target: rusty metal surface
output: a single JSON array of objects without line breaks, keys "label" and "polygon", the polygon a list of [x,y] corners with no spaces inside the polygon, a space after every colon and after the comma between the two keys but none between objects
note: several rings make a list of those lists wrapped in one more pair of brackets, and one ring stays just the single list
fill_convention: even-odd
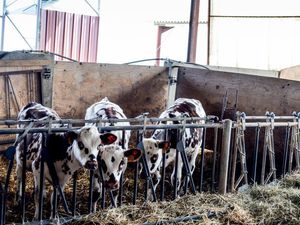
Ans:
[{"label": "rusty metal surface", "polygon": [[105,96],[122,107],[127,117],[134,117],[145,112],[149,112],[151,117],[158,116],[165,108],[166,103],[168,78],[164,67],[135,66],[123,65],[97,64],[85,63],[56,62],[54,69],[53,92],[53,107],[62,118],[84,118],[86,108],[92,104],[99,101]]}]

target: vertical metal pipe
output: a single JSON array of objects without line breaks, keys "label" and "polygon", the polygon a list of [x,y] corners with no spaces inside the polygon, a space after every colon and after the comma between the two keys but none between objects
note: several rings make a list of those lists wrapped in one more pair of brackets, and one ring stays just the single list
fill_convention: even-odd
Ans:
[{"label": "vertical metal pipe", "polygon": [[8,167],[7,174],[5,182],[4,193],[3,199],[2,202],[3,200],[2,211],[3,213],[2,218],[3,216],[2,220],[3,224],[5,224],[5,220],[6,206],[6,202],[8,190],[10,177],[13,167],[14,161],[13,159],[10,159]]},{"label": "vertical metal pipe", "polygon": [[159,59],[160,57],[161,43],[162,30],[161,26],[158,26],[157,31],[157,35],[156,50],[156,66],[159,66],[160,65],[160,61]]},{"label": "vertical metal pipe", "polygon": [[229,153],[230,149],[231,132],[232,126],[232,121],[228,119],[227,118],[224,122],[223,126],[222,143],[221,153],[220,160],[220,168],[219,187],[219,193],[221,194],[225,194],[226,192],[227,183],[228,173]]},{"label": "vertical metal pipe", "polygon": [[2,21],[1,36],[0,51],[3,51],[4,50],[4,46],[5,30],[5,24],[7,12],[7,7],[6,0],[3,0],[2,16]]},{"label": "vertical metal pipe", "polygon": [[204,165],[204,153],[206,137],[206,128],[203,128],[202,146],[201,147],[201,154],[200,169],[200,177],[199,192],[202,192],[203,190],[203,181]]},{"label": "vertical metal pipe", "polygon": [[[22,173],[22,179],[21,196],[21,202],[22,218],[22,222],[24,225],[25,221],[25,205],[26,207],[25,199],[25,195],[26,177],[26,170],[27,152],[27,136],[26,134],[23,140],[23,152]],[[17,194],[19,194],[18,192]]]},{"label": "vertical metal pipe", "polygon": [[89,186],[89,190],[88,205],[88,209],[89,213],[92,213],[92,204],[93,194],[94,178],[94,170],[90,170],[90,177],[89,182],[90,180]]},{"label": "vertical metal pipe", "polygon": [[253,165],[254,165],[253,170],[253,182],[256,183],[257,167],[258,150],[259,145],[260,131],[261,128],[260,127],[256,127],[255,136],[255,143],[254,150]]},{"label": "vertical metal pipe", "polygon": [[282,175],[284,178],[286,171],[287,166],[288,150],[288,143],[290,130],[290,126],[287,126],[286,129],[285,137],[284,148],[283,160],[282,169]]},{"label": "vertical metal pipe", "polygon": [[191,0],[190,18],[189,25],[188,47],[187,56],[187,62],[190,62],[195,63],[196,59],[197,45],[197,40],[198,26],[199,14],[199,10],[200,0]]},{"label": "vertical metal pipe", "polygon": [[[134,172],[134,183],[133,198],[133,205],[137,204],[136,203],[137,196],[138,190],[138,179],[139,165],[140,161],[136,162],[136,164]],[[139,129],[136,134],[136,145],[138,145],[139,144],[141,140],[140,139],[140,134]]]},{"label": "vertical metal pipe", "polygon": [[[120,179],[120,184],[118,200],[119,202],[119,206],[122,206],[122,202],[123,190],[123,183],[124,173],[122,173]],[[125,146],[125,130],[123,130],[122,133],[122,147],[124,150]]]},{"label": "vertical metal pipe", "polygon": [[38,50],[40,49],[40,40],[41,36],[40,38],[41,28],[41,12],[42,0],[37,0],[37,12],[36,29],[36,36],[35,49]]},{"label": "vertical metal pipe", "polygon": [[39,193],[38,192],[39,196],[38,215],[38,220],[41,221],[42,219],[43,199],[44,181],[44,164],[45,158],[44,160],[44,155],[43,151],[45,150],[46,144],[46,135],[44,132],[42,135],[42,144],[40,168],[40,176]]},{"label": "vertical metal pipe", "polygon": [[212,181],[211,186],[212,192],[215,192],[216,176],[216,163],[217,159],[218,141],[218,132],[219,132],[218,128],[214,128],[214,139],[213,156],[213,160],[212,177]]},{"label": "vertical metal pipe", "polygon": [[53,209],[52,207],[52,213],[51,211],[52,215],[52,218],[56,218],[57,204],[57,187],[55,186],[53,186],[53,192],[52,197],[53,197],[52,201],[52,205]]},{"label": "vertical metal pipe", "polygon": [[74,217],[76,213],[76,202],[77,198],[76,200],[77,183],[77,178],[78,174],[76,170],[73,175],[73,187],[72,202],[73,207],[72,210],[72,216]]},{"label": "vertical metal pipe", "polygon": [[233,192],[235,187],[236,170],[237,158],[238,145],[240,141],[240,137],[241,138],[239,134],[241,127],[237,127],[236,130],[236,132],[234,144],[233,153],[232,157],[229,158],[233,159],[231,161],[232,170],[231,168],[231,178],[230,191]]},{"label": "vertical metal pipe", "polygon": [[263,151],[262,162],[261,177],[261,182],[260,180],[261,185],[264,185],[265,183],[265,175],[266,165],[267,149],[267,141],[268,143],[267,135],[268,129],[269,129],[271,128],[266,128],[265,131],[264,146]]},{"label": "vertical metal pipe", "polygon": [[4,190],[1,182],[0,184],[0,225],[4,225],[4,209],[3,211],[4,207],[4,200],[3,202],[4,198],[4,194],[5,196]]},{"label": "vertical metal pipe", "polygon": [[210,52],[211,36],[211,0],[208,0],[208,11],[207,26],[207,65],[210,65]]}]

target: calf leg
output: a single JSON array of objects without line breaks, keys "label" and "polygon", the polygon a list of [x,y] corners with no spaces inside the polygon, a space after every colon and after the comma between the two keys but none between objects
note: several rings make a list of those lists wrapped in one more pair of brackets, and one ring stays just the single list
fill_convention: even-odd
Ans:
[{"label": "calf leg", "polygon": [[[152,177],[152,179],[154,191],[156,191],[156,189],[161,179],[160,171],[159,166],[156,171],[151,175]],[[151,187],[150,187],[147,192],[148,199],[151,201],[153,201],[154,200]]]},{"label": "calf leg", "polygon": [[181,182],[182,172],[183,163],[180,155],[178,156],[177,173],[177,177],[175,178],[176,165],[176,161],[175,159],[174,164],[173,171],[171,177],[171,182],[173,186],[175,184],[175,180],[176,178],[176,182],[177,186],[176,184],[177,191],[179,191],[181,186]]},{"label": "calf leg", "polygon": [[17,190],[16,194],[15,199],[16,204],[18,204],[19,200],[20,201],[22,193],[21,194],[22,190],[21,192],[22,188],[22,172],[23,168],[22,170],[23,167],[21,165],[17,164],[16,168],[17,180]]},{"label": "calf leg", "polygon": [[99,176],[97,176],[95,175],[93,191],[92,206],[92,212],[96,212],[97,208],[97,203],[100,198],[102,189],[102,182],[101,184]]}]

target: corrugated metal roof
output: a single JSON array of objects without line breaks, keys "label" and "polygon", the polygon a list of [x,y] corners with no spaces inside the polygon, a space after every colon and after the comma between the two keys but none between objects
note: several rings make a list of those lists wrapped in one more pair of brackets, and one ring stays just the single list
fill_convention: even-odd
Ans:
[{"label": "corrugated metal roof", "polygon": [[[42,10],[41,19],[41,38],[40,49],[58,54],[82,62],[96,62],[97,58],[98,44],[99,17],[95,16],[80,15],[72,13],[61,12],[49,10]],[[54,60],[63,60],[63,58],[56,56]]]}]

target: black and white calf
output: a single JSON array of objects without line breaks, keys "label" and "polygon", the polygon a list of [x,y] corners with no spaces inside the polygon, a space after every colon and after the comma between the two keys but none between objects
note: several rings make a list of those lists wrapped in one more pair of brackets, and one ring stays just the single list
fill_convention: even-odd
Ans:
[{"label": "black and white calf", "polygon": [[[101,165],[103,173],[103,181],[101,181],[101,177],[98,170],[96,174],[95,172],[95,177],[93,197],[93,210],[96,211],[96,205],[101,193],[102,183],[107,190],[115,190],[119,189],[120,178],[126,169],[128,162],[134,162],[138,160],[142,154],[141,150],[135,148],[128,150],[128,147],[131,131],[126,129],[123,137],[123,130],[118,130],[116,131],[110,131],[118,138],[114,144],[100,147],[99,158],[101,161],[100,165]],[[107,96],[100,101],[92,105],[86,110],[85,120],[100,119],[106,120],[113,119],[127,119],[122,109],[116,104],[109,101]],[[103,122],[99,124],[101,127],[118,126],[128,126],[131,124],[128,122],[117,122],[115,123]],[[117,194],[115,194],[114,198],[115,202],[117,198]]]},{"label": "black and white calf", "polygon": [[[177,129],[169,129],[166,135],[166,130],[160,129],[155,130],[150,138],[144,138],[143,142],[148,166],[153,178],[154,188],[156,188],[161,178],[160,171],[163,151],[166,153],[166,166],[175,162],[176,154],[176,146],[178,141],[177,134],[178,134]],[[206,114],[199,100],[184,98],[180,98],[175,101],[173,105],[160,114],[159,118],[172,118],[184,116],[189,117],[199,117],[204,118]],[[203,128],[186,128],[182,137],[184,145],[184,149],[187,155],[189,167],[192,173],[194,172],[196,159],[200,149],[202,141],[202,136]],[[177,169],[178,189],[179,189],[181,182],[183,162],[179,154],[178,161],[178,171]],[[162,121],[157,124],[176,124],[181,123],[178,121]],[[204,124],[206,120],[199,120],[188,123],[196,124]],[[173,165],[173,172],[171,177],[172,181],[174,185],[175,165]]]},{"label": "black and white calf", "polygon": [[[116,140],[116,136],[110,133],[100,134],[95,126],[85,126],[80,129],[72,132],[53,133],[47,135],[46,147],[48,150],[48,155],[54,164],[55,169],[58,177],[58,181],[61,188],[64,189],[66,183],[76,170],[82,167],[85,167],[89,169],[95,169],[97,166],[97,158],[99,146],[110,144]],[[28,133],[26,139],[28,145],[26,157],[26,169],[32,170],[34,176],[35,186],[35,202],[36,208],[35,213],[35,217],[37,220],[38,212],[38,196],[40,189],[40,166],[42,146],[42,133]],[[23,107],[18,116],[18,120],[35,120],[42,121],[50,118],[54,120],[59,120],[60,118],[55,111],[38,103],[32,102]],[[16,147],[17,174],[18,186],[18,194],[20,195],[22,175],[22,171],[24,156],[24,139]],[[45,162],[45,177],[50,183],[52,180],[49,169]],[[45,125],[37,125],[34,127],[45,127]],[[52,124],[52,127],[61,126]],[[26,125],[22,125],[18,127],[23,127]]]}]

